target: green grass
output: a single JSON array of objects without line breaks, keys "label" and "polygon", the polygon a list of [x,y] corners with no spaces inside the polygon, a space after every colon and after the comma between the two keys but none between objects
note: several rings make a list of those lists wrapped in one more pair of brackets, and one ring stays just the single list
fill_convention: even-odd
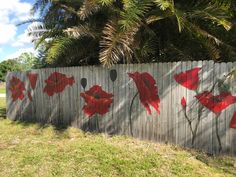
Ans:
[{"label": "green grass", "polygon": [[[122,136],[109,137],[103,134],[97,135],[88,133],[84,133],[78,129],[70,128],[63,130],[57,130],[50,126],[43,127],[38,124],[31,124],[15,122],[2,118],[0,120],[0,176],[24,177],[39,176],[47,177],[48,176],[68,176],[95,177],[102,176],[106,177],[113,176],[149,176],[161,176],[165,177],[170,176],[205,176],[209,177],[214,176],[236,176],[236,158],[224,156],[216,157],[210,157],[203,153],[192,151],[188,151],[175,146],[146,142]],[[3,98],[0,101],[0,107],[4,108]]]},{"label": "green grass", "polygon": [[5,83],[0,83],[0,95],[2,93],[6,93]]}]

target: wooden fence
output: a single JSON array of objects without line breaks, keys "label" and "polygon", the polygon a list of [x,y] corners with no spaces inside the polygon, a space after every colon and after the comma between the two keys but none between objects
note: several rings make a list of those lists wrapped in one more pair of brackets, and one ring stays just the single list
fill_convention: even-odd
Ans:
[{"label": "wooden fence", "polygon": [[193,61],[187,62],[160,63],[144,64],[117,65],[112,68],[108,69],[96,66],[57,68],[42,69],[25,72],[12,72],[7,74],[7,117],[13,120],[28,121],[39,122],[43,124],[50,123],[56,126],[71,126],[90,131],[104,132],[110,134],[132,135],[136,138],[167,143],[177,144],[186,147],[192,147],[203,150],[212,154],[223,153],[236,155],[236,114],[234,115],[236,108],[236,80],[231,78],[229,74],[236,65],[236,62],[232,63],[215,63],[211,61]]}]

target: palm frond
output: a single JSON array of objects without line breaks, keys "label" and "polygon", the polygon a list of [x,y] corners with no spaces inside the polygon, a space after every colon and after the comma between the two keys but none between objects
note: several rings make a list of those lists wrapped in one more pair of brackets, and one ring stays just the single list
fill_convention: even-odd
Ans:
[{"label": "palm frond", "polygon": [[[51,42],[48,49],[46,57],[46,62],[50,64],[53,64],[59,66],[68,65],[66,66],[80,65],[87,64],[93,59],[98,57],[97,44],[96,42],[91,42],[91,40],[84,38],[83,38],[79,40],[71,38],[65,37],[61,37],[51,41]],[[92,61],[93,63],[97,63],[93,61]]]},{"label": "palm frond", "polygon": [[123,58],[125,62],[130,63],[132,56],[133,53],[132,46],[134,39],[134,37],[137,32],[139,28],[139,24],[137,24],[131,28],[127,31],[119,31],[119,25],[111,22],[106,25],[106,26],[103,31],[103,36],[101,41],[100,42],[101,52],[100,50],[99,58],[100,62],[105,66],[109,67],[117,63]]},{"label": "palm frond", "polygon": [[124,30],[128,30],[126,29],[132,28],[132,26],[136,24],[141,22],[145,15],[153,4],[154,3],[150,0],[137,1],[135,0],[125,0],[124,3],[124,10],[119,14],[121,14],[121,18],[119,21],[119,23],[123,29]]},{"label": "palm frond", "polygon": [[97,0],[84,0],[83,4],[78,13],[80,15],[80,19],[83,20],[89,16],[90,15],[97,12],[100,8],[101,6]]},{"label": "palm frond", "polygon": [[47,53],[46,60],[46,62],[50,64],[51,63],[53,63],[58,57],[59,59],[61,55],[67,53],[68,49],[73,46],[74,42],[74,39],[69,38],[65,37],[60,37],[60,38],[53,40],[52,44],[51,42],[51,47],[49,49]]},{"label": "palm frond", "polygon": [[192,35],[194,35],[208,52],[208,56],[213,60],[217,61],[220,57],[219,43],[218,42],[215,38],[206,31],[202,29],[198,26],[190,22],[188,22],[188,26],[187,28],[189,32],[191,32]]},{"label": "palm frond", "polygon": [[32,38],[32,42],[33,42],[39,39],[44,33],[48,31],[45,27],[43,23],[36,23],[32,25],[28,28],[28,29],[27,31],[29,36],[33,37]]},{"label": "palm frond", "polygon": [[82,25],[76,26],[69,28],[68,28],[65,30],[64,31],[68,36],[78,39],[81,37],[85,36],[89,36],[93,38],[99,37],[98,36],[98,34],[91,29],[88,24],[86,25]]},{"label": "palm frond", "polygon": [[218,8],[214,5],[212,5],[204,8],[200,7],[198,10],[198,8],[194,9],[187,13],[187,15],[189,18],[193,18],[206,19],[211,21],[219,25],[222,25],[226,30],[230,30],[231,29],[233,25],[229,20],[231,17],[231,15],[226,11],[222,9]]},{"label": "palm frond", "polygon": [[74,8],[70,6],[64,4],[60,4],[61,7],[70,13],[75,14],[77,16],[79,16],[79,12]]},{"label": "palm frond", "polygon": [[85,20],[87,18],[91,15],[97,12],[104,6],[110,6],[115,2],[112,0],[84,0],[83,3],[83,4],[78,13],[80,17],[81,20]]},{"label": "palm frond", "polygon": [[43,13],[45,9],[53,0],[36,0],[32,7],[31,12],[32,16],[33,15],[37,12],[39,11],[39,13],[40,17]]},{"label": "palm frond", "polygon": [[154,0],[154,1],[160,9],[164,11],[168,9],[169,9],[173,10],[174,6],[173,0]]},{"label": "palm frond", "polygon": [[50,41],[56,38],[58,38],[58,36],[62,36],[61,37],[63,36],[63,31],[56,29],[51,29],[47,31],[42,34],[38,39],[33,41],[34,43],[34,45],[36,49],[40,47],[42,45],[44,45]]}]

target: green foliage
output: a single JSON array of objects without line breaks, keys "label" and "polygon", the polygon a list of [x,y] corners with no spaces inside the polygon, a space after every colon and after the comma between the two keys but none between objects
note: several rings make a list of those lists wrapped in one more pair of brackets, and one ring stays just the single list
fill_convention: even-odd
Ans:
[{"label": "green foliage", "polygon": [[7,72],[18,71],[26,71],[26,70],[42,68],[43,67],[43,63],[42,62],[39,58],[35,57],[33,53],[23,53],[17,58],[13,59],[9,59],[4,61],[0,63],[0,81],[5,81],[5,79]]},{"label": "green foliage", "polygon": [[[161,61],[198,60],[205,59],[219,61],[233,61],[236,57],[236,43],[235,39],[236,33],[235,21],[236,13],[236,8],[233,0],[201,0],[197,1],[193,0],[145,0],[141,1],[133,0],[79,0],[75,1],[71,0],[67,1],[61,0],[37,0],[33,7],[32,12],[40,15],[40,23],[32,28],[28,33],[35,38],[36,47],[41,47],[44,56],[43,60],[50,65],[61,66],[96,64],[100,62],[106,66],[110,66],[116,63],[133,63]],[[86,48],[90,48],[89,52]]]},{"label": "green foliage", "polygon": [[22,68],[22,70],[27,71],[25,70],[36,69],[41,68],[41,64],[37,57],[33,55],[35,54],[32,53],[22,53],[18,58],[17,60],[20,64]]},{"label": "green foliage", "polygon": [[15,59],[9,59],[11,60],[7,60],[0,63],[0,79],[1,81],[5,81],[5,77],[7,73],[7,72],[14,71],[22,71],[23,69],[21,64]]}]

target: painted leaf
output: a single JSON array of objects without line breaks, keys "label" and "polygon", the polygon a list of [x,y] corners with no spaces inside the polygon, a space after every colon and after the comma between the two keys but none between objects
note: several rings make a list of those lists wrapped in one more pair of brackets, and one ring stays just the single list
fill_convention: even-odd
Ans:
[{"label": "painted leaf", "polygon": [[114,69],[110,71],[110,79],[114,82],[117,78],[117,71]]},{"label": "painted leaf", "polygon": [[87,85],[87,79],[86,78],[82,78],[80,82],[81,82],[81,87],[82,85],[83,89],[85,89]]},{"label": "painted leaf", "polygon": [[132,73],[128,73],[129,77],[131,77],[134,81],[138,90],[140,100],[143,105],[146,109],[149,115],[151,112],[150,106],[152,106],[160,115],[159,103],[160,105],[160,99],[158,95],[158,89],[156,85],[156,81],[154,79],[149,73],[145,72],[143,73],[136,72]]},{"label": "painted leaf", "polygon": [[75,82],[73,75],[72,77],[68,77],[64,74],[57,72],[55,72],[53,73],[49,76],[47,80],[45,80],[46,85],[43,91],[44,92],[48,94],[48,96],[52,96],[56,93],[58,93],[63,92],[66,86],[72,86]]},{"label": "painted leaf", "polygon": [[111,105],[113,101],[112,96],[113,98],[113,95],[104,91],[101,86],[95,85],[94,86],[89,89],[89,90],[85,92],[80,94],[80,96],[84,98],[86,104],[84,105],[83,109],[84,113],[90,117],[94,115],[94,114],[98,114],[102,115],[106,114],[109,110],[110,106]]},{"label": "painted leaf", "polygon": [[182,72],[178,74],[175,74],[174,76],[174,80],[175,78],[176,82],[187,88],[191,90],[197,90],[199,85],[200,80],[199,77],[199,72],[201,68],[197,67],[196,68]]}]

